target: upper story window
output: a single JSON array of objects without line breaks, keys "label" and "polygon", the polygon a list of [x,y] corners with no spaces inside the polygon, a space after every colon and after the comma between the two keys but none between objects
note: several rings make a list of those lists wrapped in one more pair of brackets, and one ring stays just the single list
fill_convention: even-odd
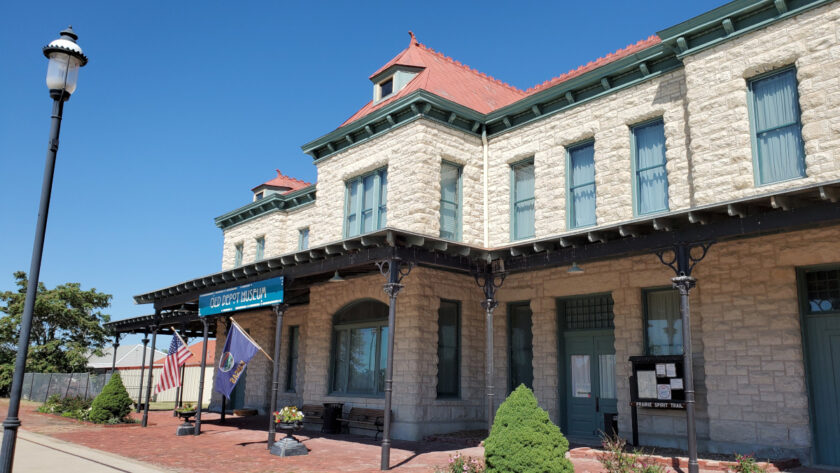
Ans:
[{"label": "upper story window", "polygon": [[264,193],[265,192],[261,191],[255,194],[255,200],[262,200],[264,196]]},{"label": "upper story window", "polygon": [[683,353],[682,332],[682,323],[679,308],[679,293],[674,289],[669,288],[665,289],[643,290],[645,329],[646,355],[678,355]]},{"label": "upper story window", "polygon": [[392,94],[394,86],[393,78],[389,78],[382,82],[378,84],[379,90],[379,99],[385,98]]},{"label": "upper story window", "polygon": [[462,218],[461,189],[461,185],[462,167],[451,163],[443,162],[441,166],[441,187],[440,210],[440,237],[446,239],[458,241],[461,237]]},{"label": "upper story window", "polygon": [[535,233],[535,176],[533,159],[511,165],[511,179],[512,183],[511,196],[511,240],[517,240],[534,237]]},{"label": "upper story window", "polygon": [[749,99],[755,171],[756,183],[760,185],[798,178],[805,176],[804,148],[801,133],[800,113],[795,69],[789,68],[782,71],[758,78],[749,81]]},{"label": "upper story window", "polygon": [[668,178],[666,168],[666,151],[665,144],[664,123],[662,118],[632,127],[632,148],[633,154],[635,203],[634,210],[637,215],[659,212],[668,210]]},{"label": "upper story window", "polygon": [[305,250],[309,248],[309,228],[307,227],[299,230],[299,234],[298,249],[301,250]]},{"label": "upper story window", "polygon": [[255,261],[259,261],[264,259],[265,253],[265,237],[261,236],[256,239],[256,246]]},{"label": "upper story window", "polygon": [[568,152],[568,194],[569,228],[577,228],[596,224],[596,198],[594,152],[594,141],[570,148]]},{"label": "upper story window", "polygon": [[235,247],[234,266],[237,267],[242,265],[244,247],[243,243],[236,243]]},{"label": "upper story window", "polygon": [[346,184],[345,224],[344,237],[350,237],[381,229],[386,225],[387,207],[387,167],[350,180]]}]

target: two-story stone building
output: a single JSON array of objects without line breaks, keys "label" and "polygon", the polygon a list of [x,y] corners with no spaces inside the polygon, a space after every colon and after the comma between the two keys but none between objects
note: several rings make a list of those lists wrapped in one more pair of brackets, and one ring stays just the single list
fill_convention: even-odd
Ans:
[{"label": "two-story stone building", "polygon": [[[281,175],[255,188],[253,202],[215,219],[225,236],[221,272],[137,296],[137,303],[154,303],[158,319],[176,308],[182,319],[192,321],[200,294],[285,275],[287,308],[283,316],[279,404],[333,402],[379,408],[385,406],[387,345],[393,335],[392,436],[405,439],[486,426],[489,401],[494,408],[520,382],[532,387],[540,403],[568,436],[580,440],[596,438],[606,414],[617,413],[619,434],[631,435],[631,356],[683,354],[682,325],[674,271],[663,263],[683,247],[693,251],[678,269],[697,278],[690,299],[697,434],[701,452],[752,452],[771,457],[795,456],[805,461],[840,466],[840,213],[840,3],[820,0],[735,1],[525,91],[512,87],[426,47],[412,35],[409,46],[371,76],[374,99],[335,130],[302,147],[317,167],[317,181],[312,185]],[[635,431],[643,445],[686,447],[685,411],[638,407]],[[232,403],[265,411],[270,408],[272,364],[257,356]],[[235,314],[235,318],[268,351],[274,347],[276,314],[267,307]],[[374,263],[395,258],[412,267],[396,300],[395,319],[389,330],[387,282]],[[113,323],[118,330],[135,330],[155,317]],[[216,334],[224,335],[224,318],[216,318]]]}]

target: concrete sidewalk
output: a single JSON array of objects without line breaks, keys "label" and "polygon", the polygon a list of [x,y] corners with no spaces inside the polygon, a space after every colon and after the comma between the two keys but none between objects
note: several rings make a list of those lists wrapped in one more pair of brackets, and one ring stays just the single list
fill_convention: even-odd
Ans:
[{"label": "concrete sidewalk", "polygon": [[50,473],[58,471],[69,473],[171,473],[177,470],[162,469],[151,465],[110,453],[67,442],[51,437],[30,432],[19,430],[18,435],[13,469],[14,473]]}]

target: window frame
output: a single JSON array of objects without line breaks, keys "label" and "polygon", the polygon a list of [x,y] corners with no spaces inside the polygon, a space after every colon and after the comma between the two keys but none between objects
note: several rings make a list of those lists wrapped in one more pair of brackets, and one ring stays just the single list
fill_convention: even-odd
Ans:
[{"label": "window frame", "polygon": [[234,256],[234,267],[238,267],[242,266],[244,257],[244,242],[235,243],[234,248],[235,253]]},{"label": "window frame", "polygon": [[[384,398],[384,383],[381,387],[378,382],[378,376],[374,375],[374,392],[372,393],[350,391],[345,387],[345,391],[339,391],[334,389],[334,385],[336,378],[335,362],[338,347],[337,338],[338,331],[349,331],[355,329],[376,328],[376,343],[375,364],[374,373],[378,373],[379,369],[384,369],[380,364],[382,357],[382,349],[387,351],[387,347],[382,342],[382,332],[383,328],[388,328],[388,319],[384,320],[374,320],[362,322],[343,324],[333,324],[331,330],[331,343],[329,363],[328,390],[328,395],[338,397],[379,398]],[[347,373],[347,379],[344,385],[349,387],[349,375],[350,371],[348,366]],[[351,348],[348,342],[348,351]]]},{"label": "window frame", "polygon": [[[442,160],[441,165],[441,171],[444,166],[450,166],[456,168],[458,171],[457,186],[457,196],[458,202],[453,203],[454,202],[445,201],[448,203],[456,204],[456,222],[455,237],[452,241],[461,241],[463,237],[462,232],[463,222],[462,224],[463,210],[463,172],[464,166],[447,160]],[[441,172],[440,210],[439,235],[440,237],[445,239],[442,234],[443,230],[443,203],[445,202],[443,198],[443,190],[442,185],[443,173]]]},{"label": "window frame", "polygon": [[[349,179],[345,180],[345,193],[344,212],[342,224],[342,230],[343,238],[351,238],[378,231],[387,226],[387,220],[380,228],[379,224],[383,207],[385,208],[385,214],[387,219],[387,177],[388,167],[386,166],[353,177]],[[369,232],[362,233],[362,205],[364,193],[364,179],[370,176],[374,176],[374,198],[371,218],[375,221],[374,229]],[[356,201],[356,221],[354,225],[356,233],[351,235],[347,220],[350,214],[351,204],[350,199],[351,185],[359,185],[360,189],[357,190]],[[385,189],[386,198],[383,206],[382,199],[383,190],[382,181],[383,175],[385,178]]]},{"label": "window frame", "polygon": [[298,251],[303,251],[309,249],[310,227],[305,227],[298,229]]},{"label": "window frame", "polygon": [[[575,184],[573,189],[572,180],[572,152],[591,145],[593,149],[593,166],[594,164],[595,139],[591,138],[586,140],[575,143],[566,147],[566,220],[568,229],[576,229],[598,226],[597,215],[597,191],[596,174],[593,169],[593,179],[591,183],[583,184]],[[595,214],[594,223],[580,226],[574,224],[576,215],[572,191],[576,188],[592,185],[595,190]]]},{"label": "window frame", "polygon": [[[643,288],[641,292],[642,298],[642,317],[643,327],[644,355],[647,356],[655,356],[650,354],[650,348],[648,330],[648,312],[649,308],[648,299],[648,294],[653,292],[678,291],[672,286],[654,286],[652,287]],[[667,356],[679,356],[684,355],[685,349],[683,342],[683,328],[681,325],[680,332],[680,344],[682,353],[669,355]],[[678,320],[682,321],[681,314],[678,313]]]},{"label": "window frame", "polygon": [[[285,392],[290,393],[297,393],[297,368],[293,372],[292,367],[296,368],[299,360],[300,349],[299,345],[300,341],[300,325],[289,325],[288,348],[286,365],[285,384]],[[292,355],[294,347],[294,358]],[[297,338],[297,342],[294,341],[295,337]]]},{"label": "window frame", "polygon": [[[436,378],[436,399],[441,400],[461,399],[461,384],[462,340],[462,333],[461,329],[462,315],[462,306],[461,301],[445,299],[441,298],[438,313],[438,340],[437,344],[438,370]],[[456,370],[456,389],[454,394],[448,393],[441,394],[439,389],[440,385],[440,331],[441,309],[444,303],[449,303],[454,304],[456,313],[455,321],[456,341],[456,348],[455,364]]]},{"label": "window frame", "polygon": [[265,259],[265,251],[266,241],[265,234],[256,238],[255,239],[256,248],[255,249],[255,262]]},{"label": "window frame", "polygon": [[[670,181],[667,169],[668,160],[667,155],[667,136],[664,132],[664,116],[659,116],[630,125],[631,151],[632,186],[633,198],[633,213],[634,217],[666,213],[670,211]],[[638,170],[638,155],[636,137],[636,130],[653,124],[661,121],[663,128],[663,142],[665,158],[663,164]],[[661,166],[664,170],[665,174],[665,192],[667,196],[665,208],[657,210],[641,213],[640,210],[639,173],[656,168]]]},{"label": "window frame", "polygon": [[[510,168],[510,194],[509,198],[510,202],[509,216],[510,226],[510,241],[520,241],[535,238],[536,234],[536,174],[535,159],[533,156],[509,164]],[[515,196],[516,192],[515,182],[516,182],[515,174],[517,168],[526,166],[524,165],[531,165],[534,169],[534,192],[532,197],[530,198],[517,201]],[[515,216],[515,211],[516,205],[530,200],[534,202],[534,216],[533,221],[534,227],[533,231],[530,235],[526,236],[517,237],[517,228]]]},{"label": "window frame", "polygon": [[[805,141],[802,135],[802,111],[800,101],[798,72],[795,65],[793,64],[776,69],[746,79],[747,84],[747,102],[749,118],[751,151],[755,187],[761,187],[794,180],[801,179],[807,177],[807,166],[805,148]],[[755,97],[753,89],[753,83],[778,75],[793,71],[795,83],[796,81],[795,94],[795,102],[797,114],[797,121],[801,147],[802,171],[802,175],[776,181],[766,182],[762,182],[760,169],[761,163],[761,157],[758,148],[757,133],[765,133],[769,131],[794,125],[795,123],[772,128],[758,132],[756,128],[755,103]]]}]

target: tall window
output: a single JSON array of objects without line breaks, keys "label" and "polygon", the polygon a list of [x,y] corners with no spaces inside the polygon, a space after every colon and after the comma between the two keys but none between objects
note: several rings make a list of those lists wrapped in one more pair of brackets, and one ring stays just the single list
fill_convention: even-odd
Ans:
[{"label": "tall window", "polygon": [[757,168],[756,173],[757,185],[765,184],[797,178],[805,176],[804,148],[801,133],[800,113],[795,69],[791,68],[749,82],[751,121],[753,136],[754,161]]},{"label": "tall window", "polygon": [[444,162],[441,167],[441,188],[440,211],[440,234],[441,238],[452,240],[460,240],[461,236],[462,207],[461,202],[461,184],[462,168],[456,165]]},{"label": "tall window", "polygon": [[535,181],[534,164],[533,160],[529,160],[512,165],[512,181],[511,236],[512,240],[516,240],[528,238],[535,236]]},{"label": "tall window", "polygon": [[438,359],[437,398],[458,397],[460,384],[460,303],[453,301],[441,300],[438,317]]},{"label": "tall window", "polygon": [[237,267],[242,265],[243,256],[243,252],[244,248],[243,243],[236,243],[235,247],[234,266]]},{"label": "tall window", "polygon": [[289,350],[287,359],[286,382],[286,392],[296,392],[296,380],[298,360],[299,344],[299,326],[289,326],[289,339],[288,344]]},{"label": "tall window", "polygon": [[533,390],[533,355],[532,314],[528,302],[508,304],[508,335],[509,357],[509,382],[508,393],[512,391],[522,383]]},{"label": "tall window", "polygon": [[256,246],[255,261],[259,261],[264,259],[265,247],[265,236],[256,239]]},{"label": "tall window", "polygon": [[331,393],[339,395],[377,395],[383,393],[387,358],[388,328],[387,324],[388,306],[378,301],[370,300],[362,300],[347,306],[334,315],[331,373]]},{"label": "tall window", "polygon": [[668,288],[643,291],[644,303],[646,351],[648,355],[677,355],[683,353],[682,338],[682,324],[679,309],[679,293],[674,289]]},{"label": "tall window", "polygon": [[346,183],[347,189],[346,193],[347,199],[345,209],[345,237],[350,237],[370,232],[384,227],[386,223],[387,205],[387,169],[384,168],[353,179]]},{"label": "tall window", "polygon": [[568,181],[569,217],[569,228],[577,228],[596,224],[596,198],[594,152],[594,143],[590,142],[569,149],[568,153],[569,161],[568,169],[569,177]]},{"label": "tall window", "polygon": [[634,158],[636,202],[635,210],[638,215],[668,210],[668,178],[666,168],[664,122],[660,119],[637,126],[632,129]]},{"label": "tall window", "polygon": [[305,250],[309,248],[309,228],[307,227],[299,230],[299,241],[298,250]]}]

